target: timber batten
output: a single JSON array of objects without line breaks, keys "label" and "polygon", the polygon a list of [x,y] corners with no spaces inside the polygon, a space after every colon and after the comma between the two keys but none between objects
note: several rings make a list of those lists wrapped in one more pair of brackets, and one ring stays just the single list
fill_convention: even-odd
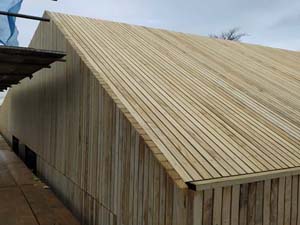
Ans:
[{"label": "timber batten", "polygon": [[10,90],[0,110],[0,130],[8,140],[14,135],[36,152],[39,172],[51,185],[56,192],[80,219],[83,224],[142,225],[174,225],[267,224],[300,224],[299,168],[300,164],[300,116],[300,94],[299,54],[294,52],[258,46],[216,40],[185,34],[48,12],[51,22],[47,24],[40,24],[30,46],[37,48],[63,51],[67,53],[66,64],[54,64],[51,69],[39,72],[42,76],[34,76],[32,80],[24,79],[20,85]]}]

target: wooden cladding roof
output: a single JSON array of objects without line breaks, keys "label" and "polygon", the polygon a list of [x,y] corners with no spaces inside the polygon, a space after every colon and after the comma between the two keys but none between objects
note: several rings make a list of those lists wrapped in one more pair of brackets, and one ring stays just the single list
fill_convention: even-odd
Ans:
[{"label": "wooden cladding roof", "polygon": [[55,61],[59,60],[65,56],[65,54],[60,52],[54,51],[41,50],[29,48],[0,46],[0,92],[14,84],[16,84],[21,80],[26,77],[31,77],[33,73],[34,73],[43,68],[49,68],[51,63],[55,62]]},{"label": "wooden cladding roof", "polygon": [[168,170],[174,170],[184,182],[211,181],[228,178],[248,176],[254,174],[279,171],[300,166],[300,54],[295,52],[220,40],[156,29],[53,13],[49,15],[94,74],[122,109],[148,143],[156,156]]}]

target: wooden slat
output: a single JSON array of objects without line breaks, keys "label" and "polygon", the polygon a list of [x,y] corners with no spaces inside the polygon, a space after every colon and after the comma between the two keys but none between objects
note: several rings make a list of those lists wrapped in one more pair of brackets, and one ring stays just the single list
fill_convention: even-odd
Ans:
[{"label": "wooden slat", "polygon": [[241,185],[240,195],[240,199],[239,216],[239,224],[242,225],[247,225],[248,219],[248,192],[249,186],[248,184],[245,184]]},{"label": "wooden slat", "polygon": [[[285,194],[284,199],[285,197],[284,212],[284,224],[291,224],[291,212],[292,194],[292,178],[293,177],[289,176],[287,178],[286,176],[285,190]],[[295,197],[297,197],[296,195]]]},{"label": "wooden slat", "polygon": [[239,223],[239,216],[240,198],[240,185],[235,185],[233,186],[232,187],[232,197],[231,202],[232,200],[231,217],[231,224],[234,225],[238,225]]},{"label": "wooden slat", "polygon": [[[270,224],[277,224],[278,216],[278,201],[279,191],[278,193],[279,187],[279,180],[277,179],[273,180],[272,179],[271,188],[271,192],[270,209]],[[284,193],[279,193],[282,194]]]},{"label": "wooden slat", "polygon": [[249,185],[248,196],[248,209],[247,216],[248,224],[251,225],[255,225],[256,211],[256,199],[257,183],[252,183]]},{"label": "wooden slat", "polygon": [[[256,204],[255,209],[256,207],[255,216],[255,224],[257,225],[261,225],[263,224],[263,220],[264,216],[268,216],[268,214],[264,215],[263,209],[264,199],[265,198],[264,193],[264,182],[259,182],[257,183],[256,192]],[[267,195],[266,198],[268,197]]]},{"label": "wooden slat", "polygon": [[286,178],[284,177],[279,179],[278,197],[278,225],[283,225],[285,221],[285,214],[284,216],[285,210],[285,184]]},{"label": "wooden slat", "polygon": [[298,194],[299,196],[298,189],[299,187],[298,183],[299,177],[297,176],[293,176],[292,179],[292,190],[291,197],[292,195],[291,202],[291,225],[297,225],[298,211],[298,206],[299,208],[298,201]]},{"label": "wooden slat", "polygon": [[223,199],[222,201],[223,195],[223,189],[221,188],[217,188],[214,190],[213,205],[213,224],[222,224],[222,209],[225,207],[222,205]]},{"label": "wooden slat", "polygon": [[203,203],[203,224],[205,224],[209,225],[213,224],[213,190],[208,190],[204,192]]},{"label": "wooden slat", "polygon": [[223,195],[222,212],[222,225],[230,225],[231,223],[231,206],[233,197],[232,194],[232,187],[225,187],[223,191]]}]

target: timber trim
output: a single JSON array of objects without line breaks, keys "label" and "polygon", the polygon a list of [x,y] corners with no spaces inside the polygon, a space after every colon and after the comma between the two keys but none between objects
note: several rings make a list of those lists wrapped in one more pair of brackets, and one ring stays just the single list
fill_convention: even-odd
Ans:
[{"label": "timber trim", "polygon": [[270,171],[258,173],[242,175],[236,176],[226,177],[215,179],[206,180],[200,181],[186,182],[186,183],[190,189],[197,191],[201,191],[211,189],[235,185],[240,185],[240,184],[257,182],[265,180],[269,180],[283,177],[290,176],[299,175],[300,173],[300,167],[293,167],[295,168],[283,169],[279,170],[275,172],[274,171]]}]

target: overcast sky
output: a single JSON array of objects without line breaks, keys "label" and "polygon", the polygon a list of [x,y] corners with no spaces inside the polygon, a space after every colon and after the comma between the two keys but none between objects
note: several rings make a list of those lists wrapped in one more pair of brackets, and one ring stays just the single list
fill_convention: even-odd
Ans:
[{"label": "overcast sky", "polygon": [[[294,50],[300,50],[300,0],[184,0],[118,0],[58,0],[58,2],[54,2],[50,0],[22,0],[24,1],[21,13],[41,16],[44,10],[47,10],[91,17],[153,27],[162,28],[178,31],[204,35],[219,33],[233,27],[240,27],[242,31],[250,34],[242,40],[246,42]],[[17,24],[20,32],[19,39],[20,45],[27,46],[31,39],[38,22],[28,20],[18,19]]]},{"label": "overcast sky", "polygon": [[[35,15],[42,15],[45,9],[53,11],[62,12],[105,19],[168,29],[202,35],[207,35],[213,33],[218,33],[233,27],[239,27],[245,32],[250,35],[243,40],[246,42],[296,50],[300,50],[300,0],[184,0],[119,0],[58,0],[58,2],[54,2],[50,0],[24,0],[23,7],[21,11],[23,13]],[[36,27],[37,23],[19,19],[18,22],[20,33],[20,43],[26,46],[30,40]]]}]

